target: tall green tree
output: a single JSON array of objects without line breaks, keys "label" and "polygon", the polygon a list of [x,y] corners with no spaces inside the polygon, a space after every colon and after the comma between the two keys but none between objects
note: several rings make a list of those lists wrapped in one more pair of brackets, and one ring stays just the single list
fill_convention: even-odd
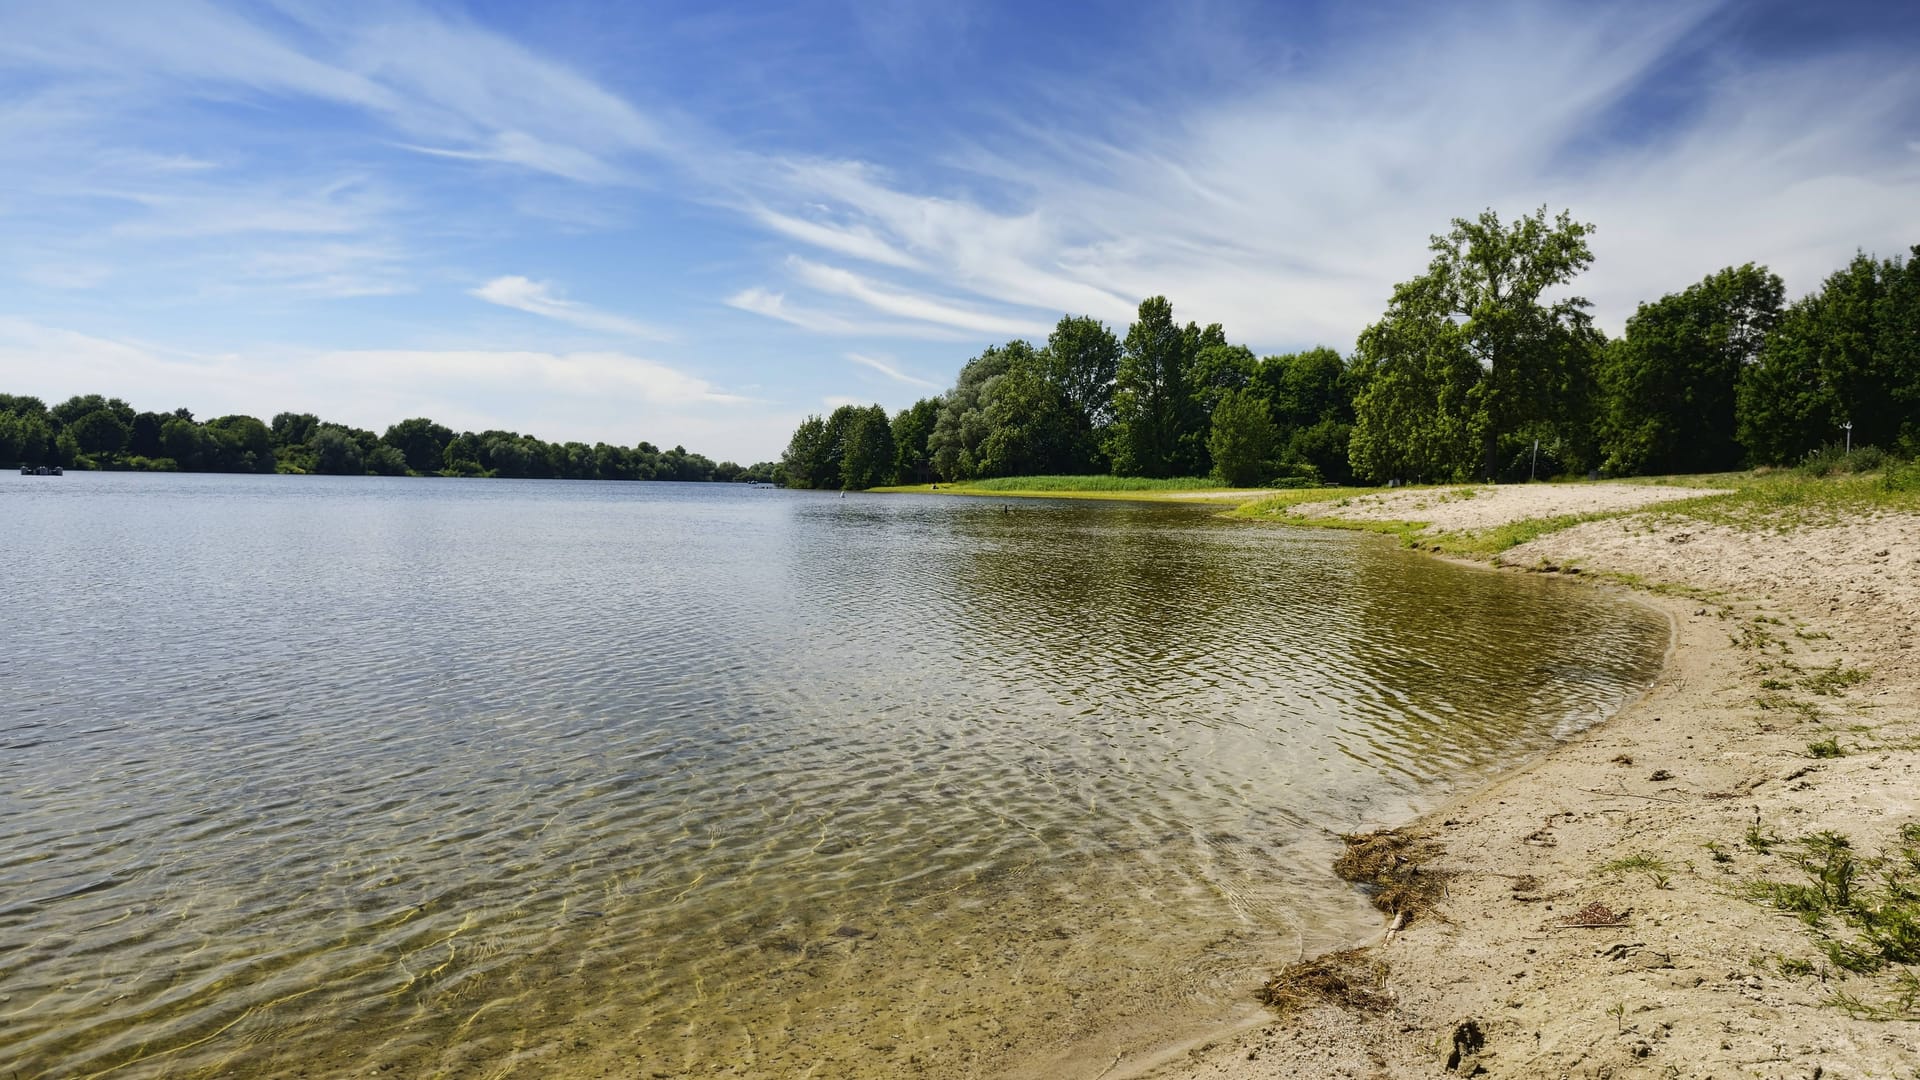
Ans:
[{"label": "tall green tree", "polygon": [[989,347],[962,367],[953,389],[946,394],[928,445],[935,470],[946,481],[971,479],[985,475],[981,470],[979,451],[989,432],[986,392],[988,384],[1017,365],[1032,366],[1035,352],[1026,341],[1014,340],[1005,345]]},{"label": "tall green tree", "polygon": [[1737,469],[1745,456],[1736,430],[1736,388],[1743,371],[1757,361],[1766,337],[1778,322],[1784,288],[1780,277],[1750,263],[1719,271],[1682,291],[1642,305],[1627,322],[1625,336],[1609,344],[1599,365],[1599,425],[1605,468],[1614,473],[1695,473]]},{"label": "tall green tree", "polygon": [[846,422],[841,465],[841,488],[851,490],[863,490],[891,482],[893,477],[895,452],[890,420],[882,406],[874,404],[865,408],[847,407],[850,411]]},{"label": "tall green tree", "polygon": [[1739,437],[1758,463],[1787,463],[1817,447],[1842,440],[1842,424],[1851,422],[1853,445],[1920,447],[1920,245],[1907,258],[1875,259],[1863,253],[1827,279],[1820,290],[1790,305],[1761,349],[1758,360],[1745,370],[1735,394]]},{"label": "tall green tree", "polygon": [[1162,477],[1172,476],[1182,462],[1183,438],[1191,428],[1192,407],[1187,384],[1188,369],[1201,342],[1198,330],[1189,336],[1174,320],[1171,303],[1162,295],[1143,300],[1126,335],[1116,373],[1114,414],[1107,448],[1117,474]]},{"label": "tall green tree", "polygon": [[1016,363],[984,385],[982,396],[983,437],[975,451],[975,476],[986,477],[1026,475],[1053,475],[1072,472],[1079,463],[1077,457],[1086,441],[1085,418],[1056,383],[1046,378],[1038,364]]},{"label": "tall green tree", "polygon": [[380,439],[403,454],[406,468],[417,473],[433,473],[442,468],[445,449],[455,435],[452,430],[427,418],[419,417],[404,420],[389,427]]},{"label": "tall green tree", "polygon": [[211,420],[202,426],[202,467],[210,471],[271,473],[275,471],[276,461],[270,428],[255,417],[243,415],[228,415]]},{"label": "tall green tree", "polygon": [[316,472],[333,475],[364,475],[366,470],[363,450],[348,428],[334,424],[321,424],[308,440],[314,457]]},{"label": "tall green tree", "polygon": [[894,473],[896,483],[925,483],[935,477],[929,445],[943,402],[941,396],[919,399],[913,406],[897,413],[892,421],[892,434],[895,450]]},{"label": "tall green tree", "polygon": [[[1594,339],[1585,299],[1576,296],[1549,299],[1549,292],[1569,283],[1593,261],[1587,238],[1593,226],[1573,221],[1565,210],[1550,220],[1544,207],[1505,226],[1491,208],[1472,220],[1456,218],[1449,233],[1430,238],[1434,255],[1425,274],[1396,287],[1386,316],[1396,322],[1395,340],[1408,333],[1427,332],[1453,339],[1441,351],[1464,348],[1480,368],[1464,413],[1447,421],[1447,429],[1471,428],[1481,444],[1480,475],[1493,476],[1501,472],[1501,437],[1530,424],[1563,422],[1585,403],[1579,392],[1586,373],[1567,367],[1589,355]],[[1569,338],[1581,343],[1581,348],[1569,348]]]},{"label": "tall green tree", "polygon": [[171,415],[163,424],[161,431],[161,448],[165,457],[173,460],[181,470],[193,471],[201,468],[201,453],[204,440],[200,426],[188,416]]},{"label": "tall green tree", "polygon": [[0,464],[10,466],[16,463],[35,466],[52,463],[54,435],[43,408],[37,411],[0,411]]},{"label": "tall green tree", "polygon": [[1090,470],[1104,465],[1101,443],[1114,418],[1113,398],[1121,347],[1119,340],[1101,321],[1087,316],[1064,316],[1050,335],[1042,354],[1046,374],[1085,423],[1086,439],[1076,450],[1073,471]]},{"label": "tall green tree", "polygon": [[1335,483],[1348,483],[1352,477],[1349,454],[1354,415],[1355,376],[1339,353],[1325,346],[1263,359],[1256,375],[1255,388],[1266,399],[1280,442],[1277,452],[1279,468],[1292,475],[1312,477]]},{"label": "tall green tree", "polygon": [[131,437],[131,424],[122,420],[114,410],[102,407],[85,412],[67,422],[64,429],[73,435],[81,451],[90,455],[110,455],[119,453],[127,447]]},{"label": "tall green tree", "polygon": [[1355,402],[1356,421],[1350,436],[1349,457],[1353,473],[1366,480],[1450,481],[1471,476],[1481,438],[1479,424],[1485,422],[1474,401],[1474,391],[1484,376],[1461,327],[1432,309],[1395,309],[1361,333],[1355,357],[1356,376],[1362,388]]},{"label": "tall green tree", "polygon": [[1212,411],[1209,444],[1213,478],[1236,487],[1252,487],[1271,477],[1277,441],[1277,431],[1270,416],[1267,402],[1253,389],[1228,390]]},{"label": "tall green tree", "polygon": [[827,479],[825,461],[825,420],[817,415],[809,415],[797,426],[781,459],[787,486],[805,489],[823,487]]},{"label": "tall green tree", "polygon": [[53,407],[49,412],[50,418],[57,427],[64,428],[70,426],[86,414],[98,411],[108,411],[122,424],[130,428],[136,415],[135,410],[123,400],[116,398],[106,398],[98,394],[89,394],[75,396]]}]

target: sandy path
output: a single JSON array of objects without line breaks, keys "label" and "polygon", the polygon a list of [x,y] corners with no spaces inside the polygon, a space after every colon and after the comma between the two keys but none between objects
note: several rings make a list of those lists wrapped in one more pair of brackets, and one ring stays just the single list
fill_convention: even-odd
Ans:
[{"label": "sandy path", "polygon": [[1302,503],[1291,509],[1294,516],[1304,518],[1336,518],[1359,521],[1424,521],[1435,531],[1480,530],[1522,519],[1635,510],[1663,502],[1720,493],[1720,489],[1665,487],[1616,483],[1586,483],[1403,489],[1327,502]]},{"label": "sandy path", "polygon": [[[1789,839],[1827,828],[1847,834],[1862,854],[1882,852],[1920,809],[1920,515],[1895,515],[1771,534],[1682,521],[1653,510],[1584,524],[1509,551],[1500,561],[1514,567],[1576,568],[1592,579],[1619,573],[1668,589],[1639,594],[1673,617],[1677,642],[1668,667],[1646,697],[1591,733],[1413,824],[1442,847],[1436,864],[1455,872],[1440,919],[1420,922],[1373,950],[1390,965],[1394,1008],[1366,1017],[1323,1006],[1158,1062],[1119,1068],[1109,1075],[1198,1078],[1443,1076],[1455,1026],[1474,1019],[1487,1039],[1468,1067],[1493,1077],[1847,1077],[1920,1075],[1920,1024],[1852,1019],[1829,1003],[1836,990],[1884,1001],[1889,977],[1850,975],[1832,966],[1802,922],[1744,898],[1742,884],[1756,878],[1805,882],[1782,847],[1760,853],[1744,840],[1751,827]],[[1622,485],[1496,487],[1443,501],[1428,489],[1297,508],[1302,516],[1344,515],[1431,521],[1436,529],[1481,528],[1521,518],[1622,508],[1691,491]],[[1618,927],[1574,929],[1558,923],[1594,901],[1631,916]],[[1815,693],[1820,668],[1865,671],[1864,682]],[[1816,760],[1808,744],[1833,737],[1847,755]],[[1630,857],[1656,869],[1607,869]]]}]

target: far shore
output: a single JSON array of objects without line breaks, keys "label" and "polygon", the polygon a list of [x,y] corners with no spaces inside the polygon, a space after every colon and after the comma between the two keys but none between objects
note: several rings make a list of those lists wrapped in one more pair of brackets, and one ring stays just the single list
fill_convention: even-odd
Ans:
[{"label": "far shore", "polygon": [[1883,494],[1868,476],[1827,480],[1733,475],[1654,481],[1281,492],[1021,492],[940,486],[940,493],[1237,502],[1236,517],[1386,532],[1417,548],[1514,572],[1566,574],[1631,594],[1668,614],[1676,635],[1667,666],[1646,696],[1580,737],[1412,822],[1390,822],[1421,872],[1445,884],[1436,908],[1392,932],[1383,913],[1379,936],[1338,963],[1358,984],[1302,983],[1291,1007],[1263,1022],[1133,1061],[1077,1062],[1067,1075],[1228,1080],[1275,1077],[1706,1077],[1911,1076],[1920,1067],[1920,965],[1899,948],[1901,920],[1920,917],[1920,901],[1900,898],[1920,870],[1920,502],[1911,491]]}]

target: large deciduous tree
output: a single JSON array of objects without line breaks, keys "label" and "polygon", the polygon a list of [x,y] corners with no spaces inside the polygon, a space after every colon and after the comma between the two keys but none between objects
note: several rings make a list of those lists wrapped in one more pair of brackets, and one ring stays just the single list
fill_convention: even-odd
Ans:
[{"label": "large deciduous tree", "polygon": [[1271,356],[1262,361],[1255,380],[1255,388],[1266,399],[1270,415],[1282,441],[1277,449],[1278,465],[1289,474],[1345,484],[1353,477],[1348,453],[1354,418],[1355,377],[1340,354],[1331,348],[1319,347],[1294,353]]},{"label": "large deciduous tree", "polygon": [[787,486],[797,488],[814,488],[824,486],[828,479],[825,419],[817,415],[809,415],[797,426],[781,459]]},{"label": "large deciduous tree", "polygon": [[1785,463],[1827,443],[1842,441],[1842,424],[1851,422],[1853,445],[1899,446],[1920,451],[1920,245],[1916,245],[1907,259],[1876,260],[1864,253],[1827,279],[1820,291],[1790,305],[1739,383],[1736,404],[1739,438],[1758,463]]},{"label": "large deciduous tree", "polygon": [[[1501,438],[1524,429],[1564,423],[1584,402],[1585,365],[1595,342],[1585,299],[1575,296],[1550,297],[1549,293],[1568,284],[1593,261],[1587,238],[1593,226],[1573,221],[1566,211],[1549,220],[1544,207],[1505,226],[1491,209],[1473,219],[1455,218],[1451,232],[1431,238],[1433,255],[1427,273],[1396,287],[1384,320],[1394,323],[1393,332],[1375,336],[1373,361],[1390,380],[1407,366],[1379,349],[1391,347],[1425,364],[1463,350],[1479,369],[1462,407],[1454,415],[1434,419],[1435,448],[1469,430],[1480,447],[1479,474],[1491,477],[1501,473]],[[1382,418],[1369,411],[1393,399],[1397,408],[1418,410],[1418,400],[1402,397],[1391,383],[1357,405],[1357,430],[1378,428]],[[1381,447],[1377,431],[1368,431],[1369,457],[1377,457]],[[1470,473],[1450,460],[1447,472]]]},{"label": "large deciduous tree", "polygon": [[1182,436],[1187,433],[1191,406],[1187,384],[1188,369],[1199,344],[1198,333],[1189,336],[1174,320],[1171,304],[1163,295],[1143,300],[1125,338],[1116,373],[1114,419],[1107,448],[1117,474],[1163,477],[1172,476],[1182,460]]},{"label": "large deciduous tree", "polygon": [[1068,316],[1061,319],[1049,337],[1042,354],[1043,369],[1049,380],[1058,386],[1070,404],[1084,419],[1087,429],[1097,437],[1111,424],[1114,386],[1121,350],[1120,342],[1102,322],[1089,316]]},{"label": "large deciduous tree", "polygon": [[1382,320],[1362,331],[1355,356],[1356,378],[1363,388],[1355,399],[1356,422],[1350,435],[1349,456],[1353,472],[1366,480],[1451,481],[1470,473],[1480,436],[1472,392],[1484,376],[1458,325],[1432,311],[1391,311]]},{"label": "large deciduous tree", "polygon": [[422,416],[404,420],[389,427],[380,440],[403,455],[406,469],[419,473],[433,473],[442,469],[445,450],[456,434],[448,428]]},{"label": "large deciduous tree", "polygon": [[929,441],[929,450],[935,470],[944,480],[953,481],[977,478],[986,474],[981,471],[978,451],[989,433],[986,394],[989,383],[1018,364],[1031,364],[1034,358],[1031,346],[1024,341],[1014,340],[1003,346],[991,346],[963,366],[953,389],[946,395]]},{"label": "large deciduous tree", "polygon": [[863,490],[890,482],[893,478],[895,449],[891,432],[891,423],[883,406],[875,404],[864,408],[843,405],[846,412],[841,465],[840,486],[847,490]]},{"label": "large deciduous tree", "polygon": [[943,401],[942,397],[923,398],[896,414],[891,423],[894,452],[894,473],[897,483],[926,483],[934,476],[929,444]]},{"label": "large deciduous tree", "polygon": [[1627,323],[1625,336],[1609,344],[1598,367],[1600,436],[1607,469],[1619,473],[1689,473],[1721,471],[1739,467],[1745,454],[1736,437],[1735,391],[1742,371],[1756,360],[1767,335],[1778,320],[1783,291],[1780,277],[1750,263],[1719,271],[1683,291],[1640,306]]},{"label": "large deciduous tree", "polygon": [[1270,416],[1267,402],[1252,389],[1239,389],[1225,392],[1213,410],[1208,445],[1214,478],[1236,487],[1251,487],[1271,477],[1278,434]]}]

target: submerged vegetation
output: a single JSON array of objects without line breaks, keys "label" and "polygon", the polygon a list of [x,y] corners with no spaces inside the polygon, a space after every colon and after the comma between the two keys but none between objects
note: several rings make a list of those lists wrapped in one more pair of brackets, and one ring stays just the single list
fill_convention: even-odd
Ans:
[{"label": "submerged vegetation", "polygon": [[1326,346],[1260,358],[1217,325],[1179,324],[1166,297],[1147,298],[1122,335],[1089,316],[1065,316],[1042,345],[1018,340],[990,347],[962,365],[952,389],[889,417],[882,406],[845,406],[801,423],[780,462],[786,483],[802,487],[853,488],[1061,474],[1149,478],[1204,475],[1233,487],[1412,482],[1512,481],[1568,475],[1718,472],[1754,466],[1795,466],[1810,474],[1868,475],[1889,492],[1920,490],[1920,325],[1920,252],[1881,260],[1861,253],[1814,292],[1789,304],[1782,279],[1754,263],[1715,272],[1682,291],[1641,305],[1615,340],[1594,327],[1583,298],[1566,294],[1592,262],[1591,225],[1541,210],[1505,224],[1490,210],[1432,238],[1428,271],[1396,287],[1381,318],[1362,332],[1348,356]]},{"label": "submerged vegetation", "polygon": [[185,407],[166,413],[138,411],[124,401],[96,394],[78,395],[50,408],[37,397],[0,394],[0,463],[46,464],[85,469],[356,475],[431,475],[484,477],[697,481],[772,480],[775,466],[771,462],[745,468],[730,462],[718,463],[678,446],[663,451],[647,441],[630,448],[603,443],[548,443],[530,435],[498,430],[458,433],[427,418],[411,418],[388,427],[384,434],[322,420],[313,414],[280,412],[268,424],[252,416],[232,415],[199,422]]}]

